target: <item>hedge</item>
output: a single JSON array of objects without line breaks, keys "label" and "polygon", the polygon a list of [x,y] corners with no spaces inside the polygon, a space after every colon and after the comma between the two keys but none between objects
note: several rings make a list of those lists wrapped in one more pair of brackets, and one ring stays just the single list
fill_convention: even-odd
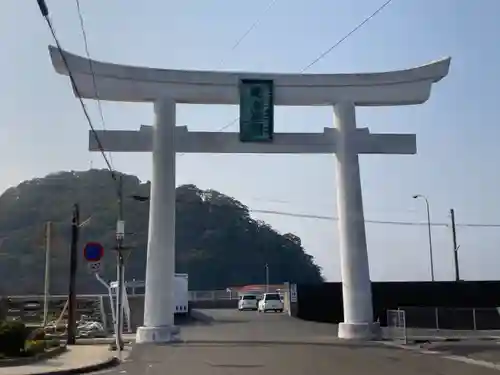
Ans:
[{"label": "hedge", "polygon": [[23,354],[25,347],[25,343],[28,335],[28,331],[23,323],[19,322],[7,322],[3,321],[5,322],[0,322],[0,354],[3,354],[5,356],[19,356]]}]

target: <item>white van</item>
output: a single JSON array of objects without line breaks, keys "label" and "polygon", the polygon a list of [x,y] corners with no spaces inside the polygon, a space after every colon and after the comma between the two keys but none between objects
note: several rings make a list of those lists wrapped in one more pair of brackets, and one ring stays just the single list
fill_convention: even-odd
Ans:
[{"label": "white van", "polygon": [[283,312],[284,310],[284,304],[279,293],[265,293],[262,298],[258,303],[258,311],[261,312],[273,311],[276,312]]},{"label": "white van", "polygon": [[257,310],[258,308],[258,300],[257,295],[253,294],[241,294],[238,303],[238,309],[239,311],[248,310]]}]

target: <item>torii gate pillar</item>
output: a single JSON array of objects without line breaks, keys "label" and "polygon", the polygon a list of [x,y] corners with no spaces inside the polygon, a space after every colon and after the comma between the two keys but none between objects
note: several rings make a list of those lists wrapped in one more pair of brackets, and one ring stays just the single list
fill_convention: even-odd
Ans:
[{"label": "torii gate pillar", "polygon": [[[56,48],[50,47],[52,62],[58,73],[68,75],[67,61],[80,95],[85,98],[130,102],[154,102],[156,117],[153,128],[143,127],[138,131],[98,131],[99,137],[105,151],[132,152],[153,152],[153,170],[151,192],[146,280],[144,324],[137,332],[136,343],[161,343],[176,340],[173,316],[174,308],[175,245],[175,152],[208,153],[292,153],[337,154],[337,200],[339,220],[340,253],[343,290],[344,322],[339,325],[338,336],[345,339],[371,340],[378,337],[380,331],[378,323],[374,322],[358,157],[359,154],[416,154],[416,139],[414,134],[371,134],[368,129],[356,129],[355,106],[384,106],[422,104],[429,98],[432,84],[444,78],[448,73],[451,59],[445,59],[420,67],[401,71],[359,74],[284,74],[238,73],[165,70],[141,68],[97,62],[63,52],[65,60]],[[323,133],[276,133],[272,143],[242,143],[235,133],[188,132],[187,127],[175,127],[175,103],[222,104],[239,105],[239,82],[244,79],[257,79],[272,80],[274,85],[274,104],[293,106],[333,106],[336,129],[326,128]],[[89,149],[99,151],[93,135],[89,133]]]},{"label": "torii gate pillar", "polygon": [[145,284],[144,325],[138,328],[136,342],[140,343],[157,342],[169,342],[175,340],[177,332],[174,327],[175,300],[174,296],[175,280],[175,245],[176,169],[175,136],[176,104],[171,98],[163,98],[154,103],[155,119],[152,137],[153,144],[152,161],[152,173],[150,197],[149,226],[147,252],[147,266]]},{"label": "torii gate pillar", "polygon": [[355,148],[348,144],[353,141],[351,135],[356,132],[355,106],[351,103],[336,103],[334,107],[334,120],[338,133],[336,156],[337,195],[338,225],[340,245],[341,274],[343,289],[344,322],[339,324],[338,337],[363,338],[379,336],[379,326],[373,320],[373,315],[371,285],[365,228],[359,165],[358,154]]}]

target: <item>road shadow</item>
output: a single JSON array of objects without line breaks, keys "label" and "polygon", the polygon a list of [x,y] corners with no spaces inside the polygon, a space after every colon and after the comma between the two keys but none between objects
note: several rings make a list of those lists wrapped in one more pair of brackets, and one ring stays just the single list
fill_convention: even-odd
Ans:
[{"label": "road shadow", "polygon": [[206,312],[199,310],[192,310],[190,316],[191,320],[200,324],[206,325],[223,324],[251,323],[254,320],[249,316],[213,316]]},{"label": "road shadow", "polygon": [[495,342],[473,342],[464,341],[460,342],[453,342],[431,343],[422,346],[427,350],[436,351],[447,355],[469,357],[471,358],[486,359],[496,362],[500,362],[500,345]]},{"label": "road shadow", "polygon": [[191,315],[179,316],[175,316],[174,319],[174,324],[177,326],[186,326],[191,325],[204,324],[209,323],[208,317],[204,317],[190,314]]}]

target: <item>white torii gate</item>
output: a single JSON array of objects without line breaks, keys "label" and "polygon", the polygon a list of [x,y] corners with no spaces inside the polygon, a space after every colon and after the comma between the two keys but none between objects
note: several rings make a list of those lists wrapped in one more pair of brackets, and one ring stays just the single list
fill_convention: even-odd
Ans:
[{"label": "white torii gate", "polygon": [[[168,342],[175,339],[173,315],[173,291],[175,268],[175,153],[260,153],[337,154],[337,201],[339,221],[341,272],[343,287],[344,323],[339,324],[338,337],[348,339],[372,339],[377,337],[380,331],[377,323],[373,322],[372,300],[358,158],[358,154],[416,154],[416,136],[412,134],[371,134],[368,129],[356,128],[355,106],[388,106],[421,104],[428,100],[433,82],[438,82],[448,74],[451,58],[445,59],[412,69],[380,73],[352,74],[278,74],[167,70],[136,67],[94,61],[49,47],[53,66],[58,74],[69,75],[62,56],[66,59],[80,95],[85,98],[127,102],[153,102],[156,116],[154,126],[141,126],[140,131],[97,131],[104,150],[119,152],[152,152],[153,158],[145,295],[144,326],[137,330],[137,343]],[[323,133],[275,133],[272,143],[242,143],[237,133],[215,132],[190,132],[186,126],[176,126],[176,103],[238,105],[240,100],[239,85],[242,79],[272,80],[274,87],[274,104],[288,106],[333,106],[335,128],[325,128]],[[89,133],[89,147],[90,151],[98,151],[94,136]]]}]

